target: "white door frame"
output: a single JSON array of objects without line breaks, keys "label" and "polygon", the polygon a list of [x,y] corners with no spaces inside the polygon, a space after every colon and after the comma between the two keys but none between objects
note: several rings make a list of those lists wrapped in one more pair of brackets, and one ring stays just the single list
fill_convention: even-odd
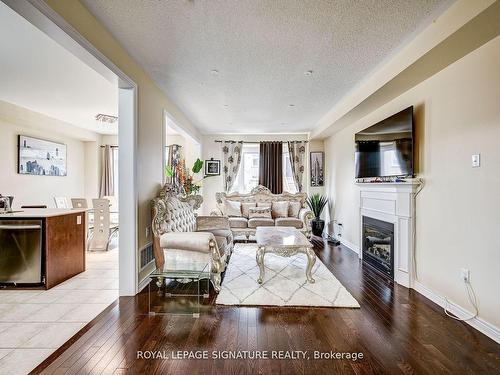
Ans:
[{"label": "white door frame", "polygon": [[76,56],[102,75],[111,82],[116,84],[119,89],[119,117],[120,121],[119,142],[119,208],[120,233],[119,240],[119,288],[120,296],[132,296],[138,292],[138,200],[138,193],[136,173],[137,147],[137,84],[125,74],[112,62],[77,31],[63,18],[42,0],[1,0],[7,5]]}]

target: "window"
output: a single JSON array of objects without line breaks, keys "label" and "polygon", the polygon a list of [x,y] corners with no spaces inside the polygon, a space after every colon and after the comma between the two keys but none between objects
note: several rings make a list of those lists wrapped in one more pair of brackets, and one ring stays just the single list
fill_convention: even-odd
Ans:
[{"label": "window", "polygon": [[[259,184],[259,143],[244,143],[242,149],[242,155],[240,167],[233,186],[231,192],[248,193]],[[297,192],[292,171],[288,149],[286,142],[283,142],[283,190],[287,192],[293,193]]]},{"label": "window", "polygon": [[283,143],[283,191],[291,193],[296,193],[297,191],[293,175],[291,166],[291,162],[287,143]]},{"label": "window", "polygon": [[234,184],[232,188],[232,192],[249,193],[252,189],[258,185],[259,179],[259,144],[255,143],[244,143],[242,149],[242,155],[240,167]]}]

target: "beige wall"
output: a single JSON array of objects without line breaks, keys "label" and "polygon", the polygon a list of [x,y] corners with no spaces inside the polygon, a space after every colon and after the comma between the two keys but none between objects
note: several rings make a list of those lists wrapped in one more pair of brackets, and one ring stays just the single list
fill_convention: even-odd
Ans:
[{"label": "beige wall", "polygon": [[165,110],[175,118],[177,123],[192,134],[197,134],[199,139],[199,132],[184,115],[155,84],[145,72],[94,16],[77,0],[47,0],[47,4],[58,13],[81,34],[96,48],[110,60],[138,85],[138,118],[137,141],[137,173],[139,206],[138,213],[138,239],[139,247],[143,247],[152,240],[146,237],[146,227],[150,226],[151,221],[150,208],[150,201],[157,193],[163,178],[162,155],[163,111]]},{"label": "beige wall", "polygon": [[[241,140],[249,142],[258,142],[262,140],[277,141],[300,140],[307,140],[308,136],[307,134],[253,134],[249,135],[229,134],[204,135],[202,142],[202,155],[204,160],[212,158],[216,160],[222,160],[221,144],[213,142],[216,140]],[[204,203],[202,207],[203,214],[209,214],[212,210],[216,208],[215,193],[223,191],[223,179],[222,174],[219,176],[214,176],[204,179],[202,188],[203,190]],[[304,176],[304,183],[306,183],[309,170],[307,167]]]},{"label": "beige wall", "polygon": [[[498,216],[500,209],[500,150],[498,143],[500,136],[500,68],[500,36],[492,40],[455,63],[327,139],[325,143],[327,158],[327,192],[333,198],[335,218],[344,224],[344,238],[359,247],[359,191],[354,182],[354,133],[410,105],[415,105],[415,112],[419,166],[417,174],[425,180],[425,187],[417,198],[416,210],[417,230],[416,258],[419,281],[426,287],[471,311],[460,276],[460,268],[469,268],[471,272],[471,281],[479,301],[479,317],[500,328],[500,305],[497,289],[500,284],[500,250],[497,233],[500,223]],[[471,168],[471,154],[480,153],[482,166],[478,168]]]},{"label": "beige wall", "polygon": [[[71,197],[86,197],[86,191],[91,188],[87,183],[87,174],[95,166],[92,159],[88,159],[87,149],[89,144],[95,144],[99,136],[94,133],[79,129],[74,126],[32,111],[4,102],[0,102],[0,169],[1,173],[0,186],[0,193],[6,195],[15,195],[14,207],[19,209],[21,205],[38,204],[43,204],[49,207],[55,207],[54,196]],[[18,135],[25,135],[62,143],[67,146],[67,177],[21,175],[17,173]]]}]

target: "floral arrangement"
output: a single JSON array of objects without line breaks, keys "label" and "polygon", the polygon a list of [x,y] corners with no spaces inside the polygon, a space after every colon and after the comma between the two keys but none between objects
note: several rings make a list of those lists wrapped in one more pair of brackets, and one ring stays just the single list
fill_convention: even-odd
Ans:
[{"label": "floral arrangement", "polygon": [[181,159],[175,168],[175,174],[174,169],[171,165],[166,166],[165,172],[166,176],[172,178],[175,176],[185,195],[198,194],[201,187],[202,180],[208,176],[205,176],[196,182],[194,179],[194,175],[200,172],[203,166],[203,161],[198,158],[193,165],[191,169],[187,167],[184,159]]}]

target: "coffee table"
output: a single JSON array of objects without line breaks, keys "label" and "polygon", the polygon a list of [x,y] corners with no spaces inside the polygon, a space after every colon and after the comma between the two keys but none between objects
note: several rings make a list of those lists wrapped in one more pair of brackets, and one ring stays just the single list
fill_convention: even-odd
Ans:
[{"label": "coffee table", "polygon": [[316,256],[313,249],[313,245],[309,242],[303,233],[293,227],[256,227],[256,238],[258,247],[256,257],[256,261],[260,270],[260,274],[258,279],[258,283],[262,283],[264,278],[265,269],[264,264],[264,257],[266,253],[272,253],[284,257],[289,257],[301,252],[307,256],[306,278],[309,283],[313,283],[316,281],[312,278],[311,271],[316,260]]}]

